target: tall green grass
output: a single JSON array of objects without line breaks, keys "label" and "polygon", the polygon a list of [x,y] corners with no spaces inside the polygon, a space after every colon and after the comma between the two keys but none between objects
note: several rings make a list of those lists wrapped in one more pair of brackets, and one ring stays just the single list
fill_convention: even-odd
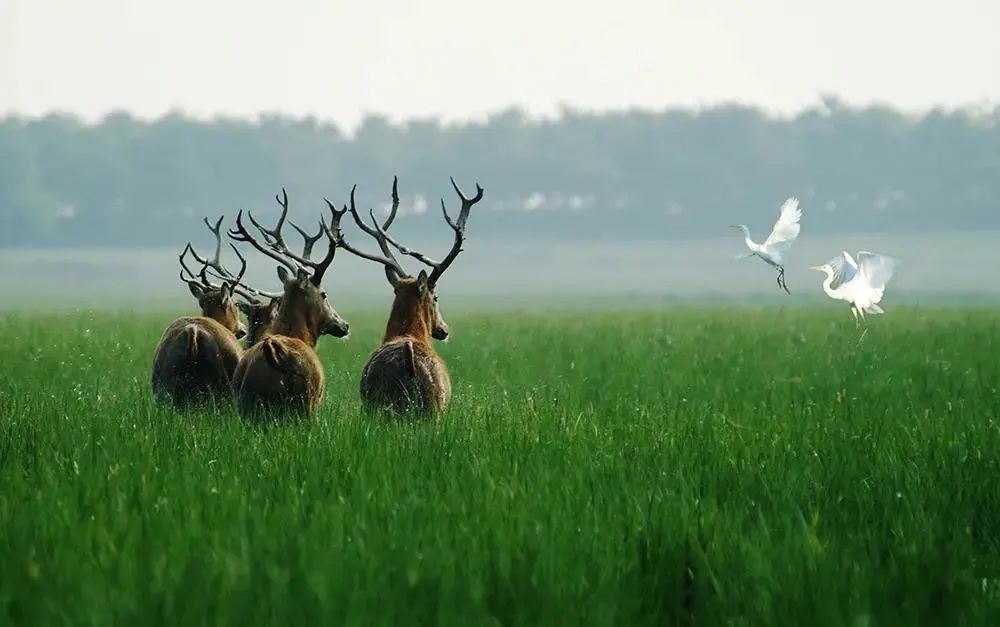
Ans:
[{"label": "tall green grass", "polygon": [[874,321],[862,344],[846,309],[691,309],[448,316],[454,339],[440,348],[456,384],[453,405],[438,421],[388,424],[363,416],[357,391],[360,368],[379,338],[384,313],[347,315],[354,331],[349,342],[323,339],[320,348],[329,390],[315,424],[262,428],[242,423],[229,407],[184,416],[152,407],[148,379],[152,350],[169,316],[81,313],[52,316],[0,314],[0,622],[11,624],[240,624],[421,623],[756,624],[1000,624],[1000,314],[986,310],[896,310]]}]

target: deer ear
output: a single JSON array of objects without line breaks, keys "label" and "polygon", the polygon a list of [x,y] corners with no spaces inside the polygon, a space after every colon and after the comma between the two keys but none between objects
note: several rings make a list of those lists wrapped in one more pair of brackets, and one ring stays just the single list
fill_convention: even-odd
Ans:
[{"label": "deer ear", "polygon": [[224,301],[228,300],[232,294],[232,290],[231,286],[228,282],[224,282],[220,289],[221,299]]},{"label": "deer ear", "polygon": [[290,274],[288,270],[283,266],[278,266],[277,269],[278,278],[283,284],[287,282],[290,278]]},{"label": "deer ear", "polygon": [[269,303],[269,309],[273,315],[278,311],[280,303],[280,298],[272,298]]},{"label": "deer ear", "polygon": [[310,275],[308,271],[303,268],[299,268],[297,272],[297,277],[298,281],[303,282],[310,280]]},{"label": "deer ear", "polygon": [[417,281],[418,288],[421,294],[426,294],[429,289],[428,276],[425,270],[421,270],[418,276]]},{"label": "deer ear", "polygon": [[201,299],[204,293],[203,289],[198,283],[192,282],[188,282],[189,289],[192,295],[197,299]]}]

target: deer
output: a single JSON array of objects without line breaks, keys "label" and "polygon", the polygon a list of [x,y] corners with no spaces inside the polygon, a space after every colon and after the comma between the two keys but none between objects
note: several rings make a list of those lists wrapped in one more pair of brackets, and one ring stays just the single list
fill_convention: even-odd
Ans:
[{"label": "deer", "polygon": [[[236,227],[228,232],[233,241],[248,243],[259,252],[278,263],[277,273],[283,287],[280,299],[270,301],[276,307],[270,327],[260,330],[262,337],[243,354],[234,372],[233,392],[241,417],[267,420],[284,416],[309,417],[314,413],[325,394],[325,375],[315,350],[321,336],[347,337],[350,325],[333,308],[321,286],[322,280],[334,259],[337,247],[336,237],[321,218],[320,234],[310,237],[298,226],[289,221],[303,236],[306,242],[302,254],[293,253],[285,242],[282,231],[288,212],[288,194],[283,188],[281,196],[276,196],[281,212],[275,227],[271,229],[264,227],[247,211],[247,216],[260,235],[259,241],[244,224],[242,210],[237,214]],[[329,242],[326,254],[319,262],[311,259],[313,246],[324,233]]]},{"label": "deer", "polygon": [[[465,238],[465,227],[471,208],[483,198],[484,189],[477,183],[475,197],[467,197],[452,178],[451,183],[461,202],[461,208],[457,219],[453,221],[442,198],[441,206],[444,219],[454,234],[454,243],[446,256],[439,262],[402,245],[388,234],[399,207],[398,178],[393,180],[392,203],[388,217],[380,226],[373,211],[369,210],[372,226],[367,225],[358,212],[355,201],[355,187],[350,193],[350,211],[356,224],[377,242],[381,255],[368,253],[353,246],[340,233],[339,246],[358,256],[383,265],[386,277],[394,292],[394,298],[382,342],[370,357],[361,374],[360,391],[362,401],[369,410],[386,410],[395,415],[427,416],[444,411],[450,402],[452,394],[450,375],[445,363],[435,350],[431,340],[448,340],[450,331],[439,310],[437,288],[439,280],[461,251]],[[407,273],[393,253],[393,249],[406,256],[412,257],[425,266],[415,277]],[[339,225],[338,212],[326,201],[334,215],[334,224]]]},{"label": "deer", "polygon": [[[166,328],[155,350],[152,369],[152,387],[154,402],[161,405],[172,404],[177,410],[230,399],[230,382],[242,352],[238,339],[246,334],[246,329],[240,321],[233,291],[246,289],[241,283],[246,270],[246,260],[233,245],[233,249],[242,263],[238,276],[234,276],[220,263],[222,216],[213,227],[206,218],[204,222],[216,237],[216,249],[213,259],[199,257],[189,242],[178,257],[181,267],[180,278],[198,301],[202,315],[178,318]],[[190,253],[203,265],[197,275],[186,265],[185,258]],[[219,284],[211,283],[208,273],[210,267],[223,281]]]}]

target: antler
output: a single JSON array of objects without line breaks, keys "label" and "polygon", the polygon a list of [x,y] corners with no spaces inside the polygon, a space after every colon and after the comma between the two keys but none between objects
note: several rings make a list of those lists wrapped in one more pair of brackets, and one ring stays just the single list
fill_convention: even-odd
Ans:
[{"label": "antler", "polygon": [[[232,239],[249,243],[260,252],[277,261],[293,272],[308,269],[312,270],[311,280],[314,285],[320,285],[323,276],[333,260],[336,250],[336,241],[321,221],[320,234],[309,236],[299,227],[293,223],[293,227],[300,232],[305,242],[302,255],[295,254],[287,246],[281,233],[288,211],[288,195],[282,187],[282,195],[274,197],[283,209],[274,229],[267,229],[257,222],[248,210],[248,217],[264,238],[264,245],[253,237],[242,223],[242,211],[239,212],[236,223],[238,227],[229,231],[229,235]],[[323,233],[327,234],[330,242],[327,253],[323,259],[317,262],[310,259],[313,246]]]},{"label": "antler", "polygon": [[261,253],[271,258],[284,266],[293,272],[297,271],[298,267],[291,261],[285,257],[260,244],[248,231],[242,221],[243,211],[238,212],[236,223],[236,228],[228,230],[228,234],[231,239],[238,242],[245,242],[250,244]]},{"label": "antler", "polygon": [[[189,283],[200,281],[201,285],[207,288],[220,289],[221,285],[213,284],[208,277],[208,269],[213,266],[211,261],[201,258],[189,242],[178,257],[182,269],[179,276],[182,281]],[[212,276],[230,283],[234,289],[245,287],[240,284],[246,270],[246,261],[234,246],[233,248],[241,262],[241,271],[235,278],[228,271],[223,269],[224,275],[213,269]],[[188,267],[184,259],[189,252],[202,266],[197,275]]]},{"label": "antler", "polygon": [[[213,227],[207,218],[203,218],[204,223],[216,238],[216,249],[212,258],[202,258],[189,242],[178,258],[182,267],[181,279],[187,282],[195,279],[195,275],[185,263],[184,258],[188,252],[202,267],[197,276],[205,287],[219,289],[222,285],[215,285],[208,278],[209,274],[222,281],[231,283],[233,290],[249,300],[257,300],[257,297],[271,298],[278,295],[255,289],[242,283],[247,267],[246,259],[234,245],[230,245],[240,261],[241,267],[239,274],[235,276],[221,264],[221,226],[225,216],[220,216]],[[184,278],[185,271],[189,275],[189,280]]]},{"label": "antler", "polygon": [[289,224],[300,234],[304,242],[302,256],[306,259],[310,258],[314,246],[319,239],[323,236],[325,232],[321,223],[319,231],[311,237],[304,229],[300,227],[293,221],[289,220]]},{"label": "antler", "polygon": [[[396,279],[408,276],[407,274],[393,254],[389,245],[391,239],[385,232],[394,221],[399,204],[397,188],[398,182],[398,177],[394,177],[392,195],[393,202],[389,215],[380,228],[373,212],[369,211],[375,228],[369,227],[359,215],[355,201],[356,183],[352,188],[350,196],[350,211],[356,223],[363,231],[376,240],[384,257],[375,259],[371,256],[365,257],[382,262],[385,266],[386,276],[390,284],[395,284]],[[348,248],[352,253],[355,249]]]},{"label": "antler", "polygon": [[212,268],[216,273],[224,275],[231,275],[222,265],[220,261],[222,240],[221,235],[221,226],[224,216],[220,216],[213,227],[206,216],[202,219],[208,229],[212,232],[216,240],[216,244],[214,256],[210,259],[201,257],[193,248],[189,242],[188,249],[196,260],[204,266]]},{"label": "antler", "polygon": [[399,198],[397,190],[398,177],[394,177],[392,192],[392,204],[390,213],[380,228],[372,210],[369,211],[375,228],[368,226],[358,213],[354,200],[354,187],[351,193],[351,212],[356,224],[366,233],[377,241],[386,256],[395,259],[388,247],[382,245],[388,243],[402,254],[410,256],[430,267],[436,267],[436,262],[421,253],[412,250],[400,244],[386,232],[395,219],[399,204]]},{"label": "antler", "polygon": [[462,204],[458,219],[453,222],[445,206],[443,198],[441,201],[441,205],[444,218],[455,234],[455,241],[450,251],[440,263],[436,264],[427,282],[433,286],[462,250],[462,246],[464,242],[465,227],[471,208],[482,199],[485,190],[476,182],[477,194],[472,198],[465,197],[452,176],[451,181],[453,187],[460,198]]},{"label": "antler", "polygon": [[[396,278],[408,276],[392,252],[393,248],[433,269],[428,280],[432,287],[459,254],[464,240],[465,225],[472,206],[482,199],[484,192],[483,188],[477,184],[477,195],[471,199],[464,195],[452,177],[451,182],[462,201],[462,207],[457,221],[452,221],[442,201],[442,209],[446,221],[455,233],[455,242],[451,250],[440,263],[417,251],[408,248],[398,242],[387,233],[388,228],[396,217],[399,201],[397,190],[397,179],[394,177],[392,198],[393,202],[388,218],[380,225],[372,210],[368,211],[373,225],[369,226],[356,209],[355,196],[356,186],[352,188],[350,211],[356,223],[363,231],[376,240],[384,256],[380,257],[360,251],[347,244],[340,234],[339,246],[361,257],[382,263],[385,267],[387,279],[394,285]],[[327,201],[332,211],[334,206]]]},{"label": "antler", "polygon": [[[192,272],[185,262],[185,257],[191,250],[191,246],[189,242],[182,251],[178,258],[179,263],[182,268],[179,275],[180,281],[190,284],[194,283],[199,284],[199,276]],[[209,283],[209,284],[204,287],[217,287]],[[185,273],[187,274],[187,278],[185,277]]]},{"label": "antler", "polygon": [[[386,279],[394,286],[398,278],[408,276],[402,267],[392,254],[384,239],[379,239],[377,235],[365,225],[364,230],[375,236],[384,255],[383,257],[365,252],[355,247],[348,242],[340,229],[340,222],[343,215],[347,213],[348,209],[346,205],[339,212],[328,199],[324,199],[330,209],[332,216],[331,226],[327,227],[323,224],[331,241],[335,241],[337,246],[345,249],[357,256],[382,264],[385,268]],[[352,214],[358,220],[356,209],[354,203],[354,188],[352,188],[351,199]]]},{"label": "antler", "polygon": [[264,235],[267,242],[281,248],[287,249],[281,232],[288,212],[288,199],[286,190],[282,186],[282,196],[275,195],[275,199],[282,208],[278,221],[274,229],[267,229],[257,222],[248,210],[248,215],[251,221],[258,230]]},{"label": "antler", "polygon": [[[241,262],[241,269],[239,275],[235,277],[221,263],[221,226],[224,216],[220,216],[213,227],[206,217],[202,220],[215,237],[216,241],[215,253],[212,258],[201,257],[189,242],[179,257],[179,261],[183,269],[181,275],[182,280],[189,281],[195,279],[195,274],[187,267],[184,258],[188,252],[202,267],[197,276],[204,286],[217,289],[221,287],[212,283],[208,278],[207,273],[210,268],[216,278],[232,283],[234,287],[240,284],[246,270],[246,261],[235,247],[233,248]],[[190,278],[184,280],[185,271]]]}]

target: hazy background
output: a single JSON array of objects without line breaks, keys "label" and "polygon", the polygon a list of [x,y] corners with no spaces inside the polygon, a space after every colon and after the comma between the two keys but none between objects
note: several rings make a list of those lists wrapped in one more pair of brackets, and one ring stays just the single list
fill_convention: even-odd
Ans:
[{"label": "hazy background", "polygon": [[[407,244],[439,257],[448,248],[438,198],[458,209],[447,179],[452,174],[470,192],[478,180],[488,191],[469,223],[470,241],[445,282],[446,300],[512,305],[551,301],[610,302],[779,299],[771,270],[758,260],[733,261],[743,244],[727,225],[745,222],[759,239],[765,238],[783,198],[795,194],[804,202],[803,234],[789,261],[788,283],[798,302],[820,297],[819,276],[804,269],[845,249],[865,248],[897,255],[905,262],[886,302],[941,302],[1000,298],[1000,128],[999,38],[994,36],[1000,4],[967,0],[935,5],[897,1],[828,3],[788,0],[619,2],[601,8],[560,2],[238,2],[0,1],[0,307],[26,303],[182,305],[187,291],[176,279],[176,254],[189,239],[207,251],[211,240],[199,219],[250,208],[267,221],[275,217],[274,193],[286,185],[296,221],[314,225],[326,196],[341,204],[355,182],[364,206],[385,207],[393,175],[399,174],[403,214],[394,230]],[[380,271],[340,255],[330,285],[343,299],[387,299]],[[272,268],[253,259],[252,278],[264,289],[278,289]],[[356,243],[371,247],[361,234],[348,230]]]}]

